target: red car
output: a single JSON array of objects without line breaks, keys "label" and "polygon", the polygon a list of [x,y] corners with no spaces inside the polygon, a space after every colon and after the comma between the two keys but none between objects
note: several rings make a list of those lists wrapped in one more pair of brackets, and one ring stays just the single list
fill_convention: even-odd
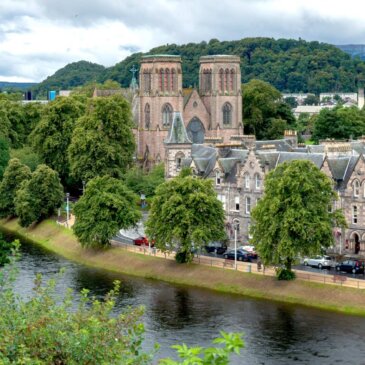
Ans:
[{"label": "red car", "polygon": [[[141,246],[146,245],[144,246],[149,246],[149,242],[147,237],[142,236],[140,237],[139,237],[133,240],[134,245]],[[155,246],[154,245],[153,241],[152,243],[151,241],[151,247]]]}]

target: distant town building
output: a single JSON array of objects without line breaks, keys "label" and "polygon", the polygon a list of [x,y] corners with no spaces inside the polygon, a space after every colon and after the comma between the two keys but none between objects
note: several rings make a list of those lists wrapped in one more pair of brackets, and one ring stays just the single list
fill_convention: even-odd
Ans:
[{"label": "distant town building", "polygon": [[331,109],[335,107],[335,105],[298,105],[297,107],[292,110],[295,117],[297,118],[301,115],[300,114],[306,113],[310,115],[311,116],[319,113],[323,108]]}]

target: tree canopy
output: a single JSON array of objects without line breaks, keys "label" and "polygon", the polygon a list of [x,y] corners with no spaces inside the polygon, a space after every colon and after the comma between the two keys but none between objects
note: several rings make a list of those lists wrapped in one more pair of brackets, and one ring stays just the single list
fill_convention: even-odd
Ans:
[{"label": "tree canopy", "polygon": [[339,139],[345,139],[356,138],[365,134],[365,110],[360,110],[356,107],[343,107],[339,106],[333,109],[323,108],[314,120],[314,126],[312,138],[317,144],[320,139],[332,138]]},{"label": "tree canopy", "polygon": [[2,178],[6,167],[8,164],[10,158],[9,145],[9,144],[6,138],[5,137],[0,135],[0,182]]},{"label": "tree canopy", "polygon": [[38,166],[36,170],[32,174],[30,179],[22,182],[16,193],[15,202],[15,211],[19,219],[20,226],[27,227],[33,223],[48,217],[54,213],[62,204],[64,196],[63,189],[57,172],[43,164]]},{"label": "tree canopy", "polygon": [[142,218],[137,206],[137,201],[138,197],[125,186],[122,181],[116,179],[108,176],[102,177],[97,177],[89,181],[87,185],[84,193],[74,207],[74,212],[76,219],[73,229],[82,246],[88,247],[109,246],[111,240],[120,229],[125,229],[135,225]]},{"label": "tree canopy", "polygon": [[288,104],[281,100],[281,93],[274,87],[267,83],[260,80],[252,80],[242,86],[243,120],[244,127],[247,134],[255,134],[257,139],[276,139],[281,138],[284,134],[284,130],[289,128],[295,124],[295,119]]},{"label": "tree canopy", "polygon": [[132,158],[135,150],[135,142],[132,130],[133,122],[129,103],[122,96],[117,95],[110,97],[103,97],[92,99],[90,101],[85,115],[78,119],[73,134],[69,150],[69,158],[72,176],[78,180],[88,181],[94,177],[108,175],[114,177],[120,178],[132,162]]},{"label": "tree canopy", "polygon": [[18,159],[11,159],[4,173],[4,177],[0,184],[0,218],[8,217],[12,217],[16,215],[15,208],[15,201],[16,192],[19,188],[24,180],[29,180],[31,176],[31,172],[29,168],[21,163]]},{"label": "tree canopy", "polygon": [[189,261],[193,258],[191,252],[193,248],[197,249],[214,240],[225,239],[224,224],[224,212],[222,204],[217,198],[216,193],[213,187],[212,181],[195,178],[191,176],[179,176],[175,178],[165,182],[156,189],[156,194],[152,201],[149,216],[146,224],[147,228],[146,231],[149,238],[155,241],[155,245],[162,250],[167,251],[176,250],[177,258],[180,257],[182,261]]},{"label": "tree canopy", "polygon": [[251,233],[253,237],[251,241],[255,246],[264,264],[284,264],[287,270],[291,271],[291,265],[298,256],[308,256],[320,253],[322,247],[328,247],[332,245],[334,240],[333,233],[333,227],[346,225],[342,211],[330,209],[337,198],[337,194],[333,190],[331,180],[311,162],[306,160],[297,160],[290,162],[280,164],[265,177],[265,189],[263,197],[259,200],[251,215],[253,222]]},{"label": "tree canopy", "polygon": [[63,181],[68,177],[69,173],[68,148],[70,144],[73,131],[77,119],[85,113],[85,105],[74,97],[57,97],[55,100],[50,102],[45,108],[41,119],[33,131],[30,138],[33,146],[35,150],[39,155],[44,163],[58,172]]}]

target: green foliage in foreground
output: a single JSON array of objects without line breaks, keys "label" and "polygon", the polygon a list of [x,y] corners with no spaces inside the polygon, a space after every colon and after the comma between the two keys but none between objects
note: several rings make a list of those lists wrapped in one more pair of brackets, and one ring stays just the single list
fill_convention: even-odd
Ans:
[{"label": "green foliage in foreground", "polygon": [[331,208],[338,195],[333,191],[331,180],[311,162],[307,160],[296,160],[280,164],[265,177],[265,191],[263,196],[252,211],[253,224],[251,230],[253,237],[251,241],[255,246],[263,263],[267,265],[284,265],[287,270],[291,271],[291,266],[297,256],[309,256],[320,253],[322,247],[330,247],[333,243],[333,227],[346,225],[342,211],[338,210],[332,211]]},{"label": "green foliage in foreground", "polygon": [[0,233],[0,268],[6,264],[10,262],[11,253],[12,253],[16,246],[16,244],[15,243],[7,242],[4,238],[1,232]]},{"label": "green foliage in foreground", "polygon": [[35,171],[38,166],[41,162],[39,155],[35,152],[34,152],[32,148],[28,146],[27,146],[20,149],[12,149],[10,153],[11,157],[11,158],[15,158],[19,159],[21,163],[29,167],[32,172]]},{"label": "green foliage in foreground", "polygon": [[[37,275],[34,282],[33,295],[30,299],[24,299],[15,293],[13,289],[16,272],[14,264],[18,252],[15,248],[9,256],[11,263],[0,269],[0,340],[0,363],[4,365],[51,365],[151,365],[158,348],[147,354],[142,351],[142,344],[144,333],[144,326],[140,321],[143,311],[142,307],[134,309],[129,308],[121,313],[115,315],[115,303],[119,292],[120,282],[114,282],[114,289],[107,294],[103,300],[90,299],[88,290],[83,289],[80,294],[79,304],[75,306],[73,301],[74,293],[70,288],[64,295],[60,295],[56,279],[43,283],[41,275]],[[240,334],[221,332],[221,338],[214,339],[213,343],[221,346],[204,349],[199,347],[188,348],[185,344],[174,346],[182,363],[167,358],[159,361],[160,365],[228,365],[231,353],[238,354],[244,344]],[[15,242],[14,247],[20,246]]]},{"label": "green foliage in foreground", "polygon": [[0,135],[0,182],[3,177],[4,172],[10,158],[9,148],[9,144],[6,138]]},{"label": "green foliage in foreground", "polygon": [[136,224],[140,220],[141,215],[137,207],[137,201],[138,197],[124,185],[122,181],[112,178],[108,176],[93,178],[87,185],[84,194],[75,205],[74,212],[76,219],[73,229],[82,246],[88,247],[109,246],[112,238],[119,230],[128,228]]},{"label": "green foliage in foreground", "polygon": [[48,217],[54,213],[62,204],[64,196],[63,189],[57,172],[45,165],[39,165],[35,171],[32,174],[30,179],[23,181],[19,189],[17,190],[15,200],[15,212],[19,219],[20,226],[27,227],[33,223]]},{"label": "green foliage in foreground", "polygon": [[191,176],[179,176],[164,183],[157,188],[155,197],[153,198],[149,216],[146,224],[147,228],[147,235],[156,242],[155,244],[160,250],[167,251],[175,249],[180,262],[188,262],[193,259],[192,250],[203,246],[210,241],[223,239],[225,238],[224,225],[224,213],[222,204],[217,198],[216,193],[213,187],[212,181],[195,178]]}]

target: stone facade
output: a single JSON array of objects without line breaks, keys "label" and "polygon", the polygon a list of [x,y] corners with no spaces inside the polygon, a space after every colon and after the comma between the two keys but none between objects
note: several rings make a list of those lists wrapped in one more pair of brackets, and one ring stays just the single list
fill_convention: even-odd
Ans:
[{"label": "stone facade", "polygon": [[334,203],[334,208],[343,210],[348,225],[347,229],[334,228],[335,251],[342,254],[365,254],[365,140],[351,142],[337,141],[323,141],[323,144],[316,146],[298,147],[292,132],[285,132],[285,139],[272,141],[256,141],[246,135],[242,138],[232,137],[231,140],[240,140],[240,144],[219,143],[214,146],[184,143],[171,145],[166,144],[166,153],[169,157],[165,162],[168,179],[178,174],[181,161],[177,164],[177,156],[187,156],[182,162],[182,166],[190,167],[195,175],[212,179],[216,190],[218,199],[222,202],[226,215],[226,232],[232,243],[235,236],[233,226],[238,227],[238,239],[240,243],[249,242],[249,228],[251,223],[250,212],[264,192],[264,182],[265,175],[279,164],[286,161],[306,159],[311,161],[333,181],[334,190],[338,193],[339,199]]},{"label": "stone facade", "polygon": [[242,118],[242,107],[240,61],[239,57],[222,55],[201,57],[200,61],[199,82],[199,89],[183,90],[182,85],[182,78],[181,57],[171,55],[151,55],[142,57],[139,75],[138,117],[138,123],[135,133],[137,144],[137,158],[145,167],[165,159],[164,141],[168,135],[168,131],[171,125],[174,111],[181,113],[190,139],[195,143],[203,143],[206,138],[220,138],[224,141],[228,141],[232,135],[238,135],[243,133]]}]

